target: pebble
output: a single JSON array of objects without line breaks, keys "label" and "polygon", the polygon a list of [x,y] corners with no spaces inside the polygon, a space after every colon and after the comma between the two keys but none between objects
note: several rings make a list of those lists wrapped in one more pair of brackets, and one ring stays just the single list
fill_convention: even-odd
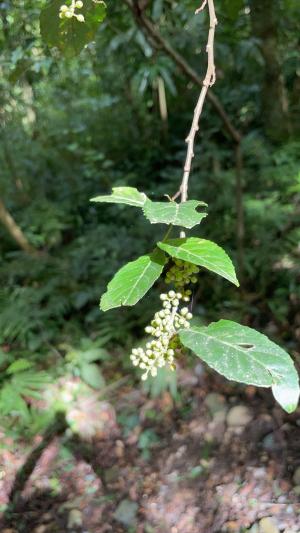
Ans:
[{"label": "pebble", "polygon": [[277,447],[278,449],[278,443],[276,443],[273,433],[270,433],[263,438],[262,445],[264,449],[268,451],[272,451],[276,450]]},{"label": "pebble", "polygon": [[228,413],[226,419],[227,425],[230,427],[241,427],[245,426],[251,421],[253,417],[249,408],[243,405],[238,405],[236,406],[231,408]]},{"label": "pebble", "polygon": [[48,527],[48,526],[44,524],[42,525],[41,525],[34,529],[34,533],[45,533],[47,531]]},{"label": "pebble", "polygon": [[204,402],[207,407],[212,417],[214,417],[217,413],[227,411],[226,407],[225,398],[223,395],[216,393],[211,393],[206,396]]},{"label": "pebble", "polygon": [[293,477],[293,481],[295,485],[300,485],[300,465],[299,468],[298,466],[294,472]]},{"label": "pebble", "polygon": [[300,485],[296,485],[295,487],[294,485],[293,492],[298,496],[300,496]]},{"label": "pebble", "polygon": [[68,520],[67,528],[69,529],[73,529],[75,527],[81,527],[82,525],[83,520],[82,519],[82,514],[80,510],[76,509],[72,509],[69,513]]},{"label": "pebble", "polygon": [[128,527],[131,526],[135,526],[136,522],[136,515],[138,508],[138,504],[129,500],[124,500],[122,501],[121,501],[116,510],[114,514],[115,519],[123,525]]},{"label": "pebble", "polygon": [[279,529],[277,526],[275,519],[270,517],[264,517],[266,518],[262,518],[259,522],[259,533],[280,533]]}]

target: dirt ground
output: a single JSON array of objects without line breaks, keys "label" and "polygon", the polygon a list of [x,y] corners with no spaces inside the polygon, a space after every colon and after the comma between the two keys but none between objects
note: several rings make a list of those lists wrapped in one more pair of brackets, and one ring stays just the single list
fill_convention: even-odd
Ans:
[{"label": "dirt ground", "polygon": [[300,533],[300,410],[288,416],[275,404],[269,391],[233,385],[198,365],[195,369],[179,371],[179,397],[176,403],[167,391],[155,399],[149,399],[142,390],[123,385],[113,400],[99,402],[96,397],[82,400],[80,405],[73,409],[80,430],[77,436],[65,427],[35,438],[35,443],[14,442],[3,436],[0,454],[0,504],[3,512],[0,533],[135,533],[219,533],[223,532],[280,533]]}]

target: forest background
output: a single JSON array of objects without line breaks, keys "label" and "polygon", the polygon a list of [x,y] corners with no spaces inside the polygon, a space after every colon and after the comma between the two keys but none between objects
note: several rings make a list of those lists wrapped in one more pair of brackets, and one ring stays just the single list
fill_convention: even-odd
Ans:
[{"label": "forest background", "polygon": [[[67,408],[63,395],[41,410],[37,401],[53,383],[70,376],[104,393],[126,376],[132,387],[140,387],[138,372],[131,367],[128,355],[152,316],[160,287],[133,309],[118,309],[104,315],[99,309],[99,298],[118,267],[138,256],[161,236],[161,227],[145,225],[142,217],[124,207],[91,205],[89,198],[109,192],[112,186],[129,185],[144,191],[150,198],[158,200],[176,192],[181,179],[186,136],[206,65],[207,14],[194,15],[194,1],[155,0],[138,4],[127,0],[108,3],[108,13],[93,41],[76,57],[66,58],[40,41],[39,16],[44,3],[40,0],[8,1],[0,3],[1,78],[0,83],[0,347],[0,407],[4,416],[1,423],[7,435],[30,439],[51,421],[58,409]],[[190,183],[190,198],[199,198],[208,204],[209,219],[201,224],[201,236],[217,242],[231,254],[242,282],[240,291],[204,272],[194,296],[194,307],[203,324],[224,316],[257,328],[287,349],[298,364],[300,356],[300,70],[300,14],[297,0],[216,0],[218,23],[215,50],[218,82],[205,107],[201,120]],[[159,382],[160,390],[171,389],[174,399],[178,393],[175,377],[164,372]],[[187,359],[182,366],[196,364]]]}]

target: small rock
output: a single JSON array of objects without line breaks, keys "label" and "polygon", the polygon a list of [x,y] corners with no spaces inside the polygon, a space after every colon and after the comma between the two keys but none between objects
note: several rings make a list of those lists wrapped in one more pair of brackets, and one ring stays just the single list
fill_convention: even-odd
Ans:
[{"label": "small rock", "polygon": [[249,408],[243,405],[239,405],[230,409],[226,417],[227,425],[231,427],[241,427],[245,426],[251,421],[253,417]]},{"label": "small rock", "polygon": [[206,397],[204,401],[205,404],[208,408],[212,417],[217,413],[226,411],[226,407],[225,398],[223,395],[216,393],[211,393],[206,396]]},{"label": "small rock", "polygon": [[296,485],[295,487],[294,485],[293,492],[298,496],[300,496],[300,485]]},{"label": "small rock", "polygon": [[275,519],[271,517],[265,517],[259,521],[259,533],[280,533],[276,523]]},{"label": "small rock", "polygon": [[41,525],[34,529],[34,533],[44,533],[46,532],[48,528],[47,529],[47,525],[43,524],[44,525]]},{"label": "small rock", "polygon": [[67,528],[70,529],[71,529],[75,527],[81,527],[82,525],[83,520],[82,519],[82,514],[80,510],[76,509],[72,509],[69,513],[68,520]]},{"label": "small rock", "polygon": [[125,526],[134,526],[136,523],[136,515],[138,508],[138,504],[129,500],[123,500],[118,506],[114,514],[115,519],[119,522]]},{"label": "small rock", "polygon": [[296,485],[300,485],[300,465],[299,468],[298,466],[294,472],[293,479],[294,484]]},{"label": "small rock", "polygon": [[106,483],[113,483],[117,481],[119,479],[120,475],[120,471],[119,466],[112,466],[112,467],[105,470],[104,475],[104,476]]},{"label": "small rock", "polygon": [[268,451],[273,451],[277,449],[278,447],[278,445],[275,440],[274,435],[273,433],[270,433],[263,438],[262,443],[263,448]]}]

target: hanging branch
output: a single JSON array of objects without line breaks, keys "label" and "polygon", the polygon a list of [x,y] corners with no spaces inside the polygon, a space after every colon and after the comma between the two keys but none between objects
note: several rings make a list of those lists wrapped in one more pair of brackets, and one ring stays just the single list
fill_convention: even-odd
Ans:
[{"label": "hanging branch", "polygon": [[[207,98],[214,108],[221,119],[234,144],[236,175],[236,202],[237,214],[236,235],[238,258],[238,262],[239,276],[242,287],[243,284],[244,258],[244,217],[243,194],[243,181],[242,177],[243,165],[243,158],[241,148],[242,134],[236,129],[227,113],[216,95],[209,89],[206,94]],[[202,89],[203,85],[203,81],[198,75],[196,71],[189,65],[181,54],[173,48],[169,41],[162,35],[151,19],[147,17],[144,10],[147,5],[147,1],[145,0],[145,4],[141,0],[123,0],[134,15],[136,23],[144,32],[151,45],[161,49],[170,57],[179,68],[185,76]],[[207,5],[207,0],[204,0],[201,6],[196,12],[201,11]],[[180,189],[173,199],[179,197],[181,193]]]},{"label": "hanging branch", "polygon": [[213,86],[216,79],[214,57],[214,39],[217,22],[214,5],[214,0],[204,0],[200,8],[196,10],[196,14],[203,10],[207,4],[208,5],[209,13],[209,28],[208,39],[206,49],[208,57],[207,71],[203,81],[202,88],[194,113],[191,129],[189,134],[186,140],[187,144],[187,154],[184,169],[183,179],[180,188],[181,202],[186,202],[188,195],[188,185],[191,168],[192,160],[194,156],[194,147],[195,137],[199,127],[199,123],[204,103],[209,87]]}]

